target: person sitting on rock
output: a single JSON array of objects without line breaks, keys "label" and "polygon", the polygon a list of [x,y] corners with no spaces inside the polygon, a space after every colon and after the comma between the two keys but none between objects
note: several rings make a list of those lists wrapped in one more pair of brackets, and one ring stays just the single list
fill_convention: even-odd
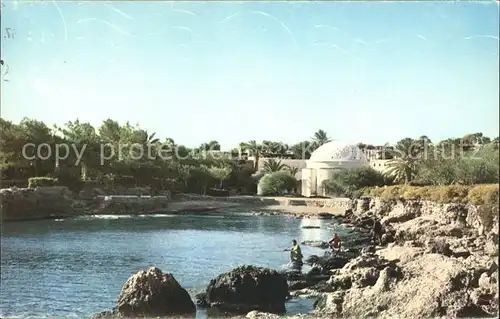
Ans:
[{"label": "person sitting on rock", "polygon": [[302,267],[303,263],[302,258],[303,260],[303,256],[301,252],[301,249],[296,240],[292,240],[292,247],[287,249],[284,249],[284,251],[290,251],[290,258],[293,266],[300,269]]},{"label": "person sitting on rock", "polygon": [[380,221],[376,220],[373,225],[372,232],[372,240],[376,243],[377,241],[379,245],[382,245],[382,238],[383,230]]},{"label": "person sitting on rock", "polygon": [[328,242],[331,248],[335,250],[340,251],[341,247],[341,238],[337,235],[339,234],[335,233],[331,240]]}]

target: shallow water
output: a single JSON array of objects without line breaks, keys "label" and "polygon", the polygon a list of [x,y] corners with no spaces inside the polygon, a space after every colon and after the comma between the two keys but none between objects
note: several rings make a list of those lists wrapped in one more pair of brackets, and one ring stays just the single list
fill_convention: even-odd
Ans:
[{"label": "shallow water", "polygon": [[[304,240],[327,240],[333,231],[325,229],[329,221],[272,216],[227,215],[213,213],[205,216],[196,215],[172,216],[166,215],[144,216],[105,216],[58,220],[4,223],[2,227],[1,277],[1,316],[38,317],[88,317],[94,313],[112,308],[123,284],[131,274],[152,265],[172,273],[182,286],[192,293],[204,289],[211,278],[242,264],[251,264],[279,269],[285,267],[289,260],[288,253],[281,251],[290,245],[291,239]],[[308,312],[312,309],[313,300],[293,300],[286,305],[289,313]],[[303,255],[321,254],[322,250],[302,245]],[[301,229],[310,225],[322,227],[319,229]],[[204,318],[204,312],[200,310],[197,317]]]}]

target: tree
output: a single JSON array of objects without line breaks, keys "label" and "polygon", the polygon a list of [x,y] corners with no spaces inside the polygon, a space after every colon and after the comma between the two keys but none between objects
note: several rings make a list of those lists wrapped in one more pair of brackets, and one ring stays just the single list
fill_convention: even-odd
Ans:
[{"label": "tree", "polygon": [[310,159],[310,157],[312,153],[316,148],[313,142],[307,141],[303,141],[301,142],[296,144],[291,147],[290,149],[293,155],[294,160],[295,159]]},{"label": "tree", "polygon": [[214,178],[220,181],[220,189],[223,189],[223,182],[229,178],[231,174],[232,170],[230,167],[224,166],[226,167],[213,167],[209,168],[209,171],[213,178]]},{"label": "tree", "polygon": [[259,158],[261,157],[262,151],[262,145],[253,140],[243,143],[241,143],[240,146],[244,152],[245,151],[249,156],[253,156],[255,160],[254,163],[254,170],[257,171],[259,167]]},{"label": "tree", "polygon": [[403,182],[407,184],[412,181],[415,176],[418,163],[419,162],[422,149],[422,144],[418,141],[416,141],[410,138],[405,138],[396,143],[393,153],[396,154],[394,159],[391,160],[388,164],[388,169],[386,175],[394,177],[396,182]]},{"label": "tree", "polygon": [[276,160],[272,158],[270,159],[268,159],[264,164],[264,166],[262,172],[265,173],[270,173],[280,171],[288,168],[288,166],[284,164],[279,160]]},{"label": "tree", "polygon": [[7,176],[13,179],[19,178],[23,169],[29,167],[29,161],[23,156],[22,151],[24,144],[24,134],[20,126],[0,118],[0,167],[4,173],[2,174],[4,180]]},{"label": "tree", "polygon": [[75,165],[81,167],[81,179],[85,181],[88,177],[87,172],[88,174],[89,165],[97,165],[99,159],[99,154],[100,150],[98,137],[92,125],[88,123],[81,123],[78,119],[73,122],[71,121],[67,122],[65,126],[56,128],[63,134],[65,139],[72,143],[75,148],[83,152],[81,159],[76,158]]},{"label": "tree", "polygon": [[[57,177],[62,184],[75,189],[87,182],[126,187],[147,186],[181,192],[196,192],[205,193],[208,186],[217,183],[221,187],[241,189],[254,192],[256,182],[252,175],[259,166],[259,158],[266,154],[274,158],[263,164],[267,176],[281,176],[278,181],[271,179],[271,193],[280,194],[296,186],[295,177],[299,170],[286,165],[275,157],[292,154],[295,159],[309,159],[316,146],[330,140],[324,131],[318,131],[313,141],[302,141],[290,147],[279,141],[266,140],[261,144],[251,140],[240,147],[255,157],[254,167],[248,167],[244,159],[219,158],[215,153],[208,152],[205,156],[197,156],[198,148],[191,148],[177,143],[171,138],[160,139],[157,135],[139,126],[107,119],[96,128],[89,124],[76,120],[56,128],[56,133],[46,124],[38,120],[25,118],[19,124],[0,118],[0,168],[3,179],[26,180],[31,177]],[[375,149],[388,159],[388,155],[395,156],[389,164],[388,176],[397,178],[396,182],[430,185],[498,183],[499,167],[498,137],[491,139],[480,133],[472,133],[460,138],[451,137],[435,144],[424,134],[416,139],[408,138],[403,139],[394,146],[388,144],[376,147],[362,142],[366,149]],[[362,185],[379,185],[381,180],[372,170],[346,171],[334,177],[334,183],[327,185],[344,193],[354,193]],[[46,142],[50,149],[41,147],[42,155],[55,154],[56,145],[68,145],[71,149],[68,157],[55,163],[55,155],[46,159],[30,158],[34,151],[32,147],[28,147],[24,156],[22,151],[27,142],[36,146]],[[205,144],[211,149],[221,149],[216,140]],[[73,147],[83,155],[78,163]],[[265,185],[267,177],[262,179]],[[385,184],[392,182],[386,179]],[[104,151],[103,159],[100,151]]]},{"label": "tree", "polygon": [[294,176],[291,175],[289,171],[285,170],[274,172],[263,176],[259,182],[259,186],[262,195],[267,196],[278,196],[291,191],[296,187],[297,181]]},{"label": "tree", "polygon": [[363,167],[361,168],[345,169],[334,174],[330,180],[325,181],[323,185],[327,190],[333,194],[341,196],[351,196],[354,192],[359,190],[364,187],[382,186],[390,183],[381,173],[380,173],[369,167]]},{"label": "tree", "polygon": [[213,140],[208,143],[204,143],[200,145],[199,150],[207,152],[208,151],[220,151],[221,149],[221,147],[218,141]]},{"label": "tree", "polygon": [[286,169],[287,170],[289,171],[292,176],[296,176],[297,172],[298,174],[299,169],[296,167],[287,166]]},{"label": "tree", "polygon": [[[52,136],[51,131],[43,122],[27,118],[23,118],[19,125],[19,128],[22,133],[26,143],[33,143],[37,148],[40,152],[42,157],[45,158],[52,154],[48,153],[53,149],[53,140]],[[34,147],[30,155],[34,159],[30,160],[30,166],[34,167],[35,176],[40,176],[39,171],[41,165],[45,163],[49,162],[48,165],[44,165],[45,167],[43,174],[50,172],[53,161],[42,161],[40,157],[35,155],[36,150]],[[52,147],[49,149],[42,147],[39,148],[37,147],[42,144],[48,144]]]},{"label": "tree", "polygon": [[316,148],[321,146],[326,143],[330,142],[331,140],[328,136],[326,132],[321,129],[314,133],[312,140],[316,147]]}]

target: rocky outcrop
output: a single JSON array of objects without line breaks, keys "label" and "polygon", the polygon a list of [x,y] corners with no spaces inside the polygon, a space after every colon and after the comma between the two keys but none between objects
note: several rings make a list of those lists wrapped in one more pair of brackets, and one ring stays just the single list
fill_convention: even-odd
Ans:
[{"label": "rocky outcrop", "polygon": [[320,290],[304,289],[295,293],[320,296],[315,306],[316,316],[335,317],[399,317],[403,318],[438,317],[485,317],[498,315],[498,216],[492,213],[493,225],[485,225],[476,207],[470,205],[438,204],[422,201],[388,201],[364,198],[353,203],[351,210],[347,211],[343,221],[352,224],[360,230],[372,228],[376,221],[381,221],[383,240],[374,244],[382,244],[385,248],[373,245],[363,248],[360,256],[351,260],[339,269],[332,271],[332,276]]},{"label": "rocky outcrop", "polygon": [[65,187],[53,186],[55,187],[21,188],[14,187],[0,190],[1,219],[5,221],[10,220],[18,220],[39,219],[65,217],[74,215],[72,192]]},{"label": "rocky outcrop", "polygon": [[166,196],[142,197],[109,196],[101,199],[100,200],[101,205],[93,212],[97,214],[127,214],[150,213],[158,213],[167,211],[170,203],[170,198]]},{"label": "rocky outcrop", "polygon": [[188,293],[176,280],[172,274],[164,273],[159,269],[154,266],[145,271],[140,271],[128,279],[125,283],[118,298],[117,305],[112,311],[108,311],[98,314],[93,318],[108,318],[127,317],[131,318],[144,317],[160,317],[178,315],[182,315],[182,317],[195,317],[196,307]]},{"label": "rocky outcrop", "polygon": [[325,315],[347,317],[383,317],[420,318],[425,317],[490,316],[498,313],[498,293],[493,289],[498,288],[498,273],[490,271],[498,266],[491,266],[489,271],[487,260],[482,264],[472,260],[465,264],[462,260],[433,253],[426,253],[423,248],[394,246],[380,251],[375,255],[365,255],[353,260],[333,275],[329,281],[333,292],[324,294],[316,304],[317,315]]},{"label": "rocky outcrop", "polygon": [[216,309],[223,313],[228,313],[245,314],[252,310],[256,310],[273,313],[285,313],[285,302],[288,295],[288,286],[285,276],[274,270],[260,267],[250,266],[242,266],[220,275],[211,281],[204,293],[197,296],[199,306],[204,306]]},{"label": "rocky outcrop", "polygon": [[[467,204],[456,204],[452,203],[446,204],[437,203],[423,200],[388,200],[380,198],[362,198],[354,201],[352,205],[354,208],[353,213],[359,215],[369,211],[373,216],[382,221],[383,224],[400,223],[414,219],[418,217],[429,220],[430,219],[438,221],[445,224],[459,225],[475,231],[480,235],[486,235],[489,233],[499,233],[499,218],[498,214],[492,214],[492,220],[487,222],[489,225],[485,225],[486,222],[482,216],[479,206]],[[359,206],[367,206],[367,209],[360,209]]]}]

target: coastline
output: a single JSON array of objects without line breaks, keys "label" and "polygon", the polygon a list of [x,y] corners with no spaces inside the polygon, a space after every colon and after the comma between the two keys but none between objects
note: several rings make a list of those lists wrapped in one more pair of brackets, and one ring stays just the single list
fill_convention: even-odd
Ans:
[{"label": "coastline", "polygon": [[0,198],[2,206],[1,222],[28,221],[68,218],[93,215],[131,215],[205,213],[215,212],[228,213],[247,213],[255,215],[284,215],[326,217],[341,216],[349,206],[351,201],[347,198],[321,199],[286,197],[239,196],[223,197],[216,197],[188,194],[180,194],[174,200],[169,196],[148,197],[134,196],[103,196],[83,197],[72,194],[66,187],[41,187],[33,189],[19,188],[1,189]]},{"label": "coastline", "polygon": [[[308,313],[284,318],[299,318],[368,317],[377,315],[374,309],[383,309],[383,316],[430,317],[439,315],[449,317],[498,314],[498,276],[498,215],[491,211],[492,220],[488,222],[477,206],[468,204],[445,204],[419,200],[392,200],[377,198],[347,199],[343,198],[327,199],[245,196],[223,198],[184,194],[175,199],[165,198],[118,197],[116,202],[110,201],[102,207],[102,201],[89,200],[85,206],[77,200],[67,201],[72,204],[71,214],[46,216],[48,218],[68,218],[86,215],[110,215],[129,215],[145,202],[152,211],[139,214],[209,214],[213,213],[259,215],[286,215],[298,218],[338,218],[337,222],[351,226],[361,237],[351,244],[355,249],[333,255],[326,249],[323,256],[309,256],[305,262],[314,268],[306,274],[283,273],[288,282],[291,298],[316,298],[314,308]],[[378,243],[373,242],[368,233],[376,222],[380,222],[383,229]],[[253,312],[246,318],[279,318],[272,314]],[[164,207],[157,211],[151,204],[157,204]],[[322,244],[318,242],[301,244]]]}]

